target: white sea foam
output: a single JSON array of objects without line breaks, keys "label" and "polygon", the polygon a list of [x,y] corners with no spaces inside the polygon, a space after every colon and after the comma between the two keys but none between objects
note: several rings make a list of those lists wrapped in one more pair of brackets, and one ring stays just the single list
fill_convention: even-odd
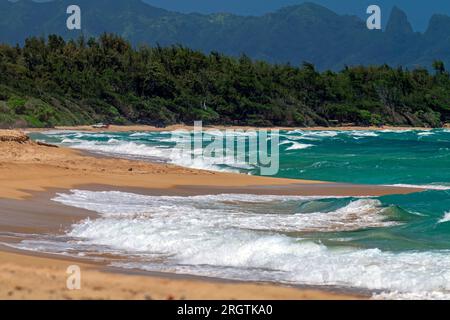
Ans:
[{"label": "white sea foam", "polygon": [[352,136],[357,137],[377,137],[380,135],[373,131],[351,131],[348,133]]},{"label": "white sea foam", "polygon": [[181,157],[173,157],[170,159],[170,163],[185,167],[203,170],[215,171],[222,172],[229,172],[240,173],[241,169],[246,170],[251,170],[255,167],[244,162],[237,162],[234,158],[230,157],[225,157],[221,159],[212,157],[205,157],[197,156],[192,158],[190,157],[185,158]]},{"label": "white sea foam", "polygon": [[[385,209],[378,200],[366,198],[356,200],[334,211],[326,212],[313,212],[308,214],[298,213],[294,211],[289,214],[273,214],[269,213],[261,215],[258,210],[266,211],[271,206],[289,201],[303,202],[331,198],[329,197],[277,196],[237,195],[219,195],[184,197],[151,197],[119,192],[96,193],[75,190],[69,195],[60,194],[55,200],[65,204],[99,212],[112,217],[121,216],[139,217],[148,216],[154,217],[155,214],[160,213],[166,214],[169,208],[173,208],[175,212],[170,212],[172,217],[181,216],[176,218],[180,220],[208,216],[207,220],[201,222],[206,227],[212,227],[217,224],[230,227],[289,232],[334,231],[342,231],[357,230],[363,228],[389,226],[395,223],[388,221],[384,221],[385,217],[383,213]],[[209,208],[203,212],[205,206]],[[121,199],[118,204],[116,199]],[[231,218],[228,213],[232,213]]]},{"label": "white sea foam", "polygon": [[62,144],[67,144],[71,147],[79,149],[99,152],[103,153],[127,156],[150,157],[158,157],[168,159],[170,155],[170,150],[166,148],[153,146],[132,142],[120,141],[116,139],[112,138],[105,142],[91,141],[76,139],[65,138],[67,139],[62,140]]},{"label": "white sea foam", "polygon": [[204,134],[214,136],[221,136],[226,137],[224,136],[235,137],[255,137],[258,135],[257,130],[249,130],[245,131],[233,130],[224,130],[226,131],[215,129],[217,130],[205,130]]},{"label": "white sea foam", "polygon": [[225,203],[229,204],[234,202],[251,204],[258,203],[267,203],[289,201],[309,201],[327,199],[344,199],[344,197],[334,196],[293,196],[238,194],[203,195],[186,197],[180,196],[151,196],[115,191],[97,192],[78,190],[71,190],[71,194],[60,194],[52,200],[68,205],[95,211],[104,214],[122,214],[129,213],[132,215],[138,213],[148,212],[149,208],[156,208],[163,203],[167,203],[196,205],[199,203],[205,203],[209,205],[217,205],[221,203]]},{"label": "white sea foam", "polygon": [[442,223],[449,222],[450,220],[450,212],[446,212],[442,218],[438,221],[438,223]]},{"label": "white sea foam", "polygon": [[303,130],[295,129],[296,130],[291,130],[287,132],[287,135],[299,134],[303,134],[304,132]]},{"label": "white sea foam", "polygon": [[309,148],[315,146],[311,144],[305,144],[292,141],[289,142],[291,142],[291,146],[290,146],[285,150],[300,150]]},{"label": "white sea foam", "polygon": [[334,131],[309,131],[304,133],[304,136],[319,137],[336,137],[339,133],[340,132]]},{"label": "white sea foam", "polygon": [[150,132],[136,132],[131,134],[130,133],[130,137],[142,137],[151,136],[154,134]]},{"label": "white sea foam", "polygon": [[[191,155],[179,156],[179,151],[175,145],[171,137],[161,137],[161,133],[139,132],[129,135],[137,140],[131,141],[121,140],[121,137],[113,134],[106,134],[73,132],[68,134],[58,133],[62,144],[69,147],[105,154],[118,155],[125,157],[138,158],[157,158],[176,165],[198,169],[217,171],[222,171],[239,173],[245,170],[247,171],[255,169],[256,167],[244,161],[239,162],[232,156],[216,157],[200,156],[203,152],[203,148],[193,150]],[[106,138],[109,140],[86,140],[93,138]],[[139,139],[145,139],[145,142],[139,141]],[[242,135],[251,135],[252,133],[247,134],[243,133]],[[238,131],[235,135],[240,135]]]},{"label": "white sea foam", "polygon": [[68,130],[46,130],[48,131],[43,131],[42,134],[47,135],[62,135],[75,134],[80,132],[78,131],[72,130],[74,131]]},{"label": "white sea foam", "polygon": [[300,140],[315,141],[319,141],[321,140],[320,137],[301,136],[289,136],[288,138],[291,140],[298,140],[296,141]]},{"label": "white sea foam", "polygon": [[81,138],[115,138],[119,137],[115,134],[111,133],[99,133],[81,132],[75,132],[71,133],[60,134],[60,136],[67,137],[71,137],[80,139]]},{"label": "white sea foam", "polygon": [[385,186],[396,187],[411,188],[429,190],[450,190],[450,186],[448,185],[441,185],[433,184],[425,185],[405,184],[393,184],[391,185],[387,185]]},{"label": "white sea foam", "polygon": [[[333,285],[376,290],[375,298],[384,299],[450,298],[450,251],[408,252],[395,253],[372,249],[364,249],[344,246],[339,248],[301,239],[304,233],[346,231],[391,226],[394,222],[385,220],[388,210],[376,199],[339,199],[342,203],[336,208],[326,210],[321,206],[327,197],[294,197],[243,195],[224,195],[185,197],[154,197],[115,192],[92,192],[75,190],[72,194],[61,194],[54,200],[73,206],[96,211],[103,215],[98,219],[87,220],[75,225],[67,235],[76,239],[61,246],[37,242],[21,243],[24,247],[42,251],[48,250],[69,252],[74,248],[89,248],[104,252],[120,252],[129,256],[129,261],[119,263],[124,267],[132,267],[150,270],[172,271],[237,279],[271,281],[296,284],[321,285]],[[105,141],[86,141],[88,133],[60,134],[65,144],[110,153],[129,155],[168,157],[171,148],[121,141],[119,137],[101,135]],[[298,132],[291,132],[284,144],[295,145],[299,140],[306,139],[321,140],[343,134],[355,135],[351,132]],[[427,185],[397,184],[393,186],[435,190],[450,190],[450,186],[433,184]],[[200,159],[197,163],[177,163],[181,165],[217,170],[221,170],[217,164]],[[443,223],[450,221],[450,213],[446,213],[438,222]],[[136,261],[130,257],[137,254],[147,257]],[[299,210],[305,207],[317,209],[311,211]],[[395,133],[402,133],[407,131],[391,131]]]},{"label": "white sea foam", "polygon": [[[374,199],[366,198],[354,200],[334,211],[323,212],[299,213],[295,210],[297,203],[302,203],[331,198],[327,197],[302,196],[238,195],[227,194],[185,197],[155,196],[148,196],[119,192],[94,192],[74,190],[72,194],[61,194],[53,200],[69,205],[99,212],[110,218],[124,217],[133,218],[152,218],[152,223],[160,214],[166,219],[173,219],[172,223],[185,221],[188,226],[189,221],[196,221],[198,227],[211,228],[220,224],[220,228],[241,228],[255,230],[265,230],[287,232],[336,231],[356,230],[363,228],[388,226],[395,223],[385,220],[384,209],[379,201]],[[289,212],[260,214],[261,211],[266,212],[271,208],[277,210],[286,210],[288,201],[295,202]]]},{"label": "white sea foam", "polygon": [[389,225],[383,218],[384,209],[378,200],[369,198],[349,200],[338,209],[327,212],[295,213],[299,204],[329,198],[323,197],[269,196],[249,195],[219,195],[184,197],[168,197],[146,196],[120,192],[95,192],[74,190],[69,194],[61,194],[53,200],[69,205],[101,212],[103,217],[95,220],[87,220],[75,225],[68,235],[79,239],[83,245],[105,247],[125,253],[142,255],[140,261],[121,262],[119,266],[154,270],[171,271],[235,279],[269,281],[296,284],[345,286],[380,291],[374,298],[405,298],[450,297],[450,253],[445,251],[392,253],[373,249],[361,249],[348,247],[332,248],[297,237],[287,237],[283,232],[327,231],[346,230]]},{"label": "white sea foam", "polygon": [[61,143],[64,144],[70,144],[81,143],[85,141],[78,139],[65,138],[63,139],[62,139]]},{"label": "white sea foam", "polygon": [[337,131],[328,130],[318,131],[300,130],[296,129],[298,130],[292,130],[287,132],[288,135],[293,135],[297,134],[300,135],[304,137],[334,137],[338,135],[340,133]]},{"label": "white sea foam", "polygon": [[375,294],[371,297],[375,300],[450,300],[450,292],[433,291],[429,291],[409,292],[406,293],[397,291],[393,291],[391,292],[383,292]]},{"label": "white sea foam", "polygon": [[414,131],[413,129],[382,129],[384,130],[379,130],[379,132],[386,133],[393,133],[397,134],[408,133]]},{"label": "white sea foam", "polygon": [[421,136],[429,136],[434,135],[434,132],[430,131],[421,131],[423,132],[418,132],[418,134],[416,135]]}]

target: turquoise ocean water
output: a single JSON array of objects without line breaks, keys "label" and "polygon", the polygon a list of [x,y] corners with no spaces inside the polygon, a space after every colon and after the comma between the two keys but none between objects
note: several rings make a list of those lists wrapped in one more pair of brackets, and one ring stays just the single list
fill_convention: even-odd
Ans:
[{"label": "turquoise ocean water", "polygon": [[[72,239],[65,244],[77,243],[79,247],[101,246],[102,250],[133,253],[125,267],[215,276],[224,278],[261,280],[285,283],[334,286],[369,290],[375,297],[390,298],[450,298],[450,130],[437,129],[429,131],[307,131],[297,130],[280,132],[280,170],[276,176],[281,177],[379,185],[419,186],[425,191],[412,194],[358,198],[326,197],[266,197],[247,195],[233,195],[186,197],[150,197],[123,193],[91,192],[87,190],[74,190],[70,193],[60,195],[54,200],[70,205],[98,211],[103,215],[99,220],[79,223],[66,233]],[[174,146],[169,132],[91,133],[50,131],[33,134],[34,139],[100,153],[147,160],[167,162],[204,169],[259,174],[258,167],[244,163],[217,163],[204,158],[188,163],[182,159],[170,159]],[[23,248],[32,248],[41,242],[35,240],[22,243]],[[53,250],[62,250],[60,246],[52,246]],[[62,246],[67,252],[74,248]]]}]

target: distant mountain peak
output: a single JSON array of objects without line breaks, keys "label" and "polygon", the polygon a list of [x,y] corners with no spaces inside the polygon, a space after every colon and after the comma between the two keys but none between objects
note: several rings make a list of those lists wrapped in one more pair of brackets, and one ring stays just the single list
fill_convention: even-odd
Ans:
[{"label": "distant mountain peak", "polygon": [[310,2],[307,2],[296,5],[289,6],[281,8],[276,12],[280,13],[291,13],[295,12],[299,13],[312,15],[316,16],[319,15],[323,16],[325,15],[334,16],[338,16],[338,14],[331,10],[325,7],[315,3]]},{"label": "distant mountain peak", "polygon": [[446,15],[436,14],[431,17],[430,22],[428,28],[426,32],[426,35],[434,38],[435,37],[442,37],[442,36],[447,34],[448,36],[450,29],[450,17]]},{"label": "distant mountain peak", "polygon": [[386,27],[386,32],[389,34],[398,35],[402,35],[409,34],[413,33],[413,29],[409,21],[408,20],[406,13],[400,9],[396,6],[394,6],[391,12],[391,14]]}]

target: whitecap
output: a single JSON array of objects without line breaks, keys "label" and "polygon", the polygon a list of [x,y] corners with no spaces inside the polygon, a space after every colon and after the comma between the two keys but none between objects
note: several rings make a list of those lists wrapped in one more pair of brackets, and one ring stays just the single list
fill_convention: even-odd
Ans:
[{"label": "whitecap", "polygon": [[336,131],[309,131],[303,134],[306,136],[319,137],[335,137],[340,133]]},{"label": "whitecap", "polygon": [[311,144],[304,144],[292,141],[292,145],[285,150],[300,150],[309,148],[315,146]]},{"label": "whitecap", "polygon": [[[122,267],[158,271],[166,271],[241,280],[270,281],[281,283],[303,285],[320,285],[359,288],[374,291],[376,299],[450,297],[450,256],[448,251],[394,253],[377,249],[363,249],[345,246],[329,248],[322,244],[282,234],[287,230],[298,230],[312,224],[324,228],[327,224],[348,225],[349,221],[359,221],[360,226],[383,223],[383,208],[377,199],[351,199],[339,209],[326,213],[317,212],[289,215],[285,213],[275,214],[272,210],[263,210],[257,206],[266,205],[281,209],[290,201],[312,201],[328,197],[265,196],[259,195],[216,195],[187,197],[151,196],[120,192],[97,192],[74,190],[69,194],[61,194],[53,200],[72,206],[94,210],[102,213],[102,218],[86,220],[73,226],[67,235],[79,240],[74,244],[102,250],[102,248],[128,255],[128,259],[113,264]],[[134,256],[139,256],[139,260],[133,260]],[[285,202],[281,207],[276,205]]]},{"label": "whitecap", "polygon": [[356,137],[377,137],[380,135],[373,131],[352,131],[348,133],[351,134],[349,135]]},{"label": "whitecap", "polygon": [[424,131],[422,132],[418,132],[418,136],[429,136],[434,135],[434,132],[430,131]]},{"label": "whitecap", "polygon": [[450,212],[446,212],[442,218],[438,221],[438,223],[442,223],[449,222],[450,220]]},{"label": "whitecap", "polygon": [[406,184],[394,184],[390,185],[386,185],[386,186],[393,187],[412,188],[416,189],[433,190],[450,190],[450,186],[448,185],[442,185],[432,184],[424,185]]},{"label": "whitecap", "polygon": [[152,133],[148,132],[136,132],[131,134],[130,133],[130,137],[145,137],[150,135],[151,137]]}]

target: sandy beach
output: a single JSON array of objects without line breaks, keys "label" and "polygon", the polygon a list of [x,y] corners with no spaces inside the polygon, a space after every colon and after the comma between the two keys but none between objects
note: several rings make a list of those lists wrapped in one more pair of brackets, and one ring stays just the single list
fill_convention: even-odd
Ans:
[{"label": "sandy beach", "polygon": [[[50,200],[57,191],[78,188],[93,190],[123,190],[146,194],[188,195],[199,194],[240,193],[298,195],[373,196],[410,193],[420,191],[416,189],[343,184],[313,181],[282,179],[197,170],[179,167],[172,165],[94,156],[76,150],[42,145],[28,140],[22,133],[15,131],[0,131],[0,223],[0,238],[3,242],[16,241],[14,233],[34,233],[61,232],[71,224],[87,217],[95,218],[95,213],[66,207]],[[293,288],[266,284],[238,283],[172,276],[137,275],[124,273],[101,264],[93,264],[81,259],[76,261],[83,269],[83,290],[68,291],[66,287],[66,268],[75,261],[59,257],[31,255],[27,252],[12,252],[5,247],[0,248],[0,299],[241,299],[343,299],[367,298],[362,295],[337,293],[328,291]],[[109,131],[126,131],[153,130],[148,127],[110,127]],[[76,130],[90,130],[89,127],[77,127]],[[171,131],[177,127],[164,128]]]},{"label": "sandy beach", "polygon": [[[67,300],[76,299],[121,299],[144,300],[213,300],[217,299],[236,300],[248,300],[273,299],[294,300],[317,299],[323,300],[338,299],[362,299],[367,297],[363,295],[336,293],[311,289],[302,289],[264,284],[229,282],[188,277],[156,275],[136,275],[122,273],[118,270],[72,260],[66,260],[56,257],[50,258],[0,251],[0,299],[63,299]],[[65,269],[74,264],[80,266],[82,273],[82,285],[81,290],[68,290],[66,286],[67,275]]]},{"label": "sandy beach", "polygon": [[[375,131],[390,130],[394,131],[417,130],[432,130],[432,128],[422,127],[409,127],[387,126],[377,127],[379,126],[367,126],[363,127],[359,126],[320,127],[261,127],[239,126],[223,126],[219,125],[209,126],[203,126],[204,130],[213,129],[225,130],[228,129],[241,130],[274,129],[290,131],[292,130],[315,131],[362,131]],[[193,130],[194,126],[182,125],[171,125],[164,128],[146,125],[110,125],[107,129],[103,128],[96,128],[86,125],[81,126],[58,126],[52,129],[53,130],[79,131],[94,132],[102,132],[107,131],[114,132],[145,131],[151,131],[156,132],[180,130]],[[50,129],[34,128],[27,128],[26,131],[33,132],[46,131]]]}]

